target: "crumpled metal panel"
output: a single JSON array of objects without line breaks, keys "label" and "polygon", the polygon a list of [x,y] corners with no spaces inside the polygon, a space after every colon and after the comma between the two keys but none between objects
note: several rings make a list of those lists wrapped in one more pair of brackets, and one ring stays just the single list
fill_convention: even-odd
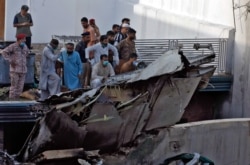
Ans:
[{"label": "crumpled metal panel", "polygon": [[87,133],[82,127],[79,127],[77,123],[73,121],[70,117],[63,112],[62,111],[50,110],[44,117],[37,121],[31,133],[31,137],[29,137],[29,141],[26,143],[27,147],[23,148],[20,152],[21,153],[25,152],[24,156],[25,156],[24,160],[27,160],[35,155],[47,150],[54,149],[66,149],[82,147],[83,146],[83,142]]},{"label": "crumpled metal panel", "polygon": [[113,150],[120,146],[120,141],[121,143],[122,139],[120,139],[120,133],[122,126],[123,121],[122,120],[117,111],[113,105],[109,103],[95,103],[91,111],[90,115],[91,119],[87,122],[86,129],[88,132],[85,138],[84,143],[84,149],[87,150],[94,150],[98,149],[103,150]]},{"label": "crumpled metal panel", "polygon": [[177,49],[173,50],[170,50],[166,52],[166,53],[159,57],[160,58],[156,60],[149,65],[138,74],[138,77],[133,78],[128,81],[130,84],[130,82],[134,82],[142,80],[146,80],[150,78],[166,74],[170,74],[174,73],[183,69],[183,64],[181,58],[181,57],[178,53],[179,50]]},{"label": "crumpled metal panel", "polygon": [[187,59],[190,64],[190,66],[198,66],[202,64],[213,62],[214,62],[215,58],[215,54],[209,54],[203,55],[197,54],[199,55],[195,54],[186,54],[188,55],[184,55]]},{"label": "crumpled metal panel", "polygon": [[123,144],[126,144],[133,141],[137,135],[139,135],[146,123],[145,121],[148,117],[149,113],[148,103],[145,103],[145,96],[141,98],[140,98],[137,100],[131,105],[129,105],[125,107],[120,110],[121,111],[120,115],[121,117],[124,121],[124,137]]},{"label": "crumpled metal panel", "polygon": [[201,79],[200,77],[196,77],[194,78],[171,78],[171,80],[172,84],[165,84],[154,105],[152,108],[152,112],[150,115],[148,122],[146,126],[146,130],[150,130],[156,128],[164,127],[169,126],[174,124],[180,120],[184,112],[184,111],[190,100]]}]

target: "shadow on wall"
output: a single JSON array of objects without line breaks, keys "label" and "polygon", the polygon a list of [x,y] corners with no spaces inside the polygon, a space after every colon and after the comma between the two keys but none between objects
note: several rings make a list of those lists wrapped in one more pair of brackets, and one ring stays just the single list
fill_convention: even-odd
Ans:
[{"label": "shadow on wall", "polygon": [[189,104],[186,108],[184,114],[182,118],[184,122],[191,122],[207,120],[216,119],[220,119],[224,118],[223,113],[223,104],[228,101],[230,96],[230,92],[196,92],[193,96]]}]

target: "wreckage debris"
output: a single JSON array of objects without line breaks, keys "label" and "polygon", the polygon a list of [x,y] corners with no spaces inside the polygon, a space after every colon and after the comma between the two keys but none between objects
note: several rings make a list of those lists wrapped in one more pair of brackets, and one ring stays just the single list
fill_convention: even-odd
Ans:
[{"label": "wreckage debris", "polygon": [[[204,77],[207,81],[214,71],[215,67],[210,67],[202,70],[201,72],[199,63],[202,64],[213,61],[213,57],[209,55],[190,60],[188,57],[184,57],[188,62],[188,66],[184,66],[179,50],[170,50],[144,69],[139,70],[110,77],[106,84],[98,88],[90,89],[81,89],[65,92],[52,96],[47,99],[29,107],[30,111],[37,113],[42,116],[37,121],[30,135],[17,156],[17,160],[21,162],[30,162],[41,161],[36,157],[44,159],[53,150],[63,150],[67,151],[74,148],[81,148],[85,151],[99,150],[100,154],[117,152],[120,148],[128,146],[134,146],[137,139],[141,136],[158,129],[170,126],[178,122],[181,118],[192,96]],[[57,159],[53,155],[50,159]],[[83,164],[87,162],[83,161],[79,161]],[[75,158],[81,159],[79,156]],[[58,153],[59,151],[53,151]]]}]

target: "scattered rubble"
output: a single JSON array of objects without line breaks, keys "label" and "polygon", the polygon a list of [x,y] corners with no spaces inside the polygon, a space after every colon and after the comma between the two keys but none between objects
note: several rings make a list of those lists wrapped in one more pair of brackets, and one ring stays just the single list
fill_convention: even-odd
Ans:
[{"label": "scattered rubble", "polygon": [[[132,72],[114,76],[109,78],[106,84],[98,88],[92,89],[81,89],[65,92],[53,96],[28,108],[29,110],[41,116],[35,124],[33,129],[19,153],[16,155],[15,160],[21,162],[42,163],[61,160],[60,164],[66,160],[72,161],[71,164],[101,164],[111,157],[114,156],[117,162],[124,162],[129,154],[135,151],[137,146],[142,143],[145,143],[145,139],[153,138],[158,135],[159,129],[170,126],[178,122],[181,118],[193,94],[198,86],[204,88],[215,70],[215,67],[203,67],[199,65],[210,62],[215,58],[214,54],[205,55],[201,57],[193,57],[190,59],[176,50],[170,50],[144,69],[138,70]],[[98,152],[91,157],[89,152],[98,150]]]}]

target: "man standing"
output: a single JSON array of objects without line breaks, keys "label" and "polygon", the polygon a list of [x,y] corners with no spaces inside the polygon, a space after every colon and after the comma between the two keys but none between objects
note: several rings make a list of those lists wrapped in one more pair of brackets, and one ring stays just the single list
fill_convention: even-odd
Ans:
[{"label": "man standing", "polygon": [[63,74],[64,84],[68,89],[73,90],[79,88],[81,88],[81,84],[80,80],[82,72],[82,64],[80,56],[78,52],[76,51],[74,51],[74,44],[72,43],[67,43],[66,46],[66,50],[62,51],[60,56],[59,59],[63,64],[63,69],[64,73]]},{"label": "man standing", "polygon": [[128,32],[128,34],[127,38],[123,40],[116,46],[119,53],[119,57],[120,61],[119,62],[119,66],[118,64],[115,68],[116,73],[120,73],[121,66],[126,62],[129,61],[130,55],[130,54],[135,53],[136,53],[135,43],[134,41],[136,37],[136,35],[135,37],[136,31],[134,29],[130,28]]},{"label": "man standing", "polygon": [[101,85],[106,81],[108,77],[116,75],[115,74],[115,73],[112,66],[111,65],[108,60],[108,55],[104,54],[103,53],[100,57],[100,61],[96,64],[93,67],[91,78],[92,79],[91,84],[92,88],[95,88]]},{"label": "man standing", "polygon": [[113,24],[112,26],[112,30],[115,34],[116,35],[119,31],[120,33],[120,25],[116,24]]},{"label": "man standing", "polygon": [[[86,56],[87,59],[91,59],[91,62],[92,66],[100,61],[100,56],[103,54],[107,54],[105,55],[109,54],[109,50],[111,50],[114,54],[114,61],[115,65],[118,65],[119,63],[119,59],[118,52],[115,46],[112,45],[108,43],[108,40],[106,35],[102,35],[100,38],[100,42],[90,47],[89,47],[85,50]],[[90,55],[89,55],[91,51],[94,52],[94,55],[93,60]]]},{"label": "man standing", "polygon": [[10,82],[11,84],[9,94],[9,98],[12,99],[18,99],[23,90],[25,80],[26,72],[27,74],[26,58],[28,55],[29,50],[25,44],[25,39],[26,35],[21,33],[16,36],[17,40],[16,42],[12,44],[5,48],[2,52],[3,58],[9,62],[10,66]]},{"label": "man standing", "polygon": [[56,39],[52,39],[51,41],[43,50],[41,62],[41,67],[39,83],[39,89],[41,89],[41,100],[45,100],[47,98],[52,95],[54,95],[60,92],[60,86],[61,80],[59,76],[57,75],[55,67],[55,63],[59,56],[59,54],[57,54],[56,56],[55,51],[58,47],[59,41]]},{"label": "man standing", "polygon": [[115,40],[114,45],[117,46],[118,44],[119,43],[127,37],[128,30],[130,29],[130,25],[125,23],[121,25],[121,29],[120,32],[119,32],[115,35],[115,39],[113,40]]},{"label": "man standing", "polygon": [[30,28],[32,25],[33,27],[33,21],[30,13],[28,13],[29,7],[27,5],[23,5],[21,8],[21,11],[17,14],[15,15],[13,23],[13,26],[16,27],[16,35],[21,34],[21,33],[26,35],[26,44],[29,49],[31,49],[31,38],[32,34]]},{"label": "man standing", "polygon": [[81,83],[82,87],[87,87],[90,83],[91,70],[91,66],[87,59],[86,58],[85,54],[85,50],[87,47],[88,43],[90,40],[90,34],[89,32],[85,32],[81,34],[82,36],[82,40],[76,45],[75,52],[76,50],[79,54],[81,59],[83,71],[82,72]]},{"label": "man standing", "polygon": [[128,35],[126,39],[122,40],[117,46],[117,47],[119,54],[119,58],[123,60],[128,61],[129,59],[130,54],[135,53],[136,53],[135,43],[134,41],[136,38],[136,31],[134,29],[130,28],[128,31]]},{"label": "man standing", "polygon": [[83,28],[83,32],[89,32],[90,34],[90,42],[88,43],[88,47],[94,45],[96,43],[96,39],[95,32],[94,28],[90,26],[87,18],[85,17],[84,16],[81,20],[81,23]]},{"label": "man standing", "polygon": [[[109,31],[107,31],[106,36],[107,34],[108,43],[111,43],[109,44],[114,45],[114,41],[115,33],[111,30]],[[113,63],[113,57],[114,55],[112,51],[110,49],[108,55],[108,60],[111,64],[112,66],[116,65]]]},{"label": "man standing", "polygon": [[99,42],[100,36],[100,31],[98,26],[96,25],[95,20],[96,19],[90,19],[89,21],[89,25],[94,28],[96,40],[96,43]]}]

